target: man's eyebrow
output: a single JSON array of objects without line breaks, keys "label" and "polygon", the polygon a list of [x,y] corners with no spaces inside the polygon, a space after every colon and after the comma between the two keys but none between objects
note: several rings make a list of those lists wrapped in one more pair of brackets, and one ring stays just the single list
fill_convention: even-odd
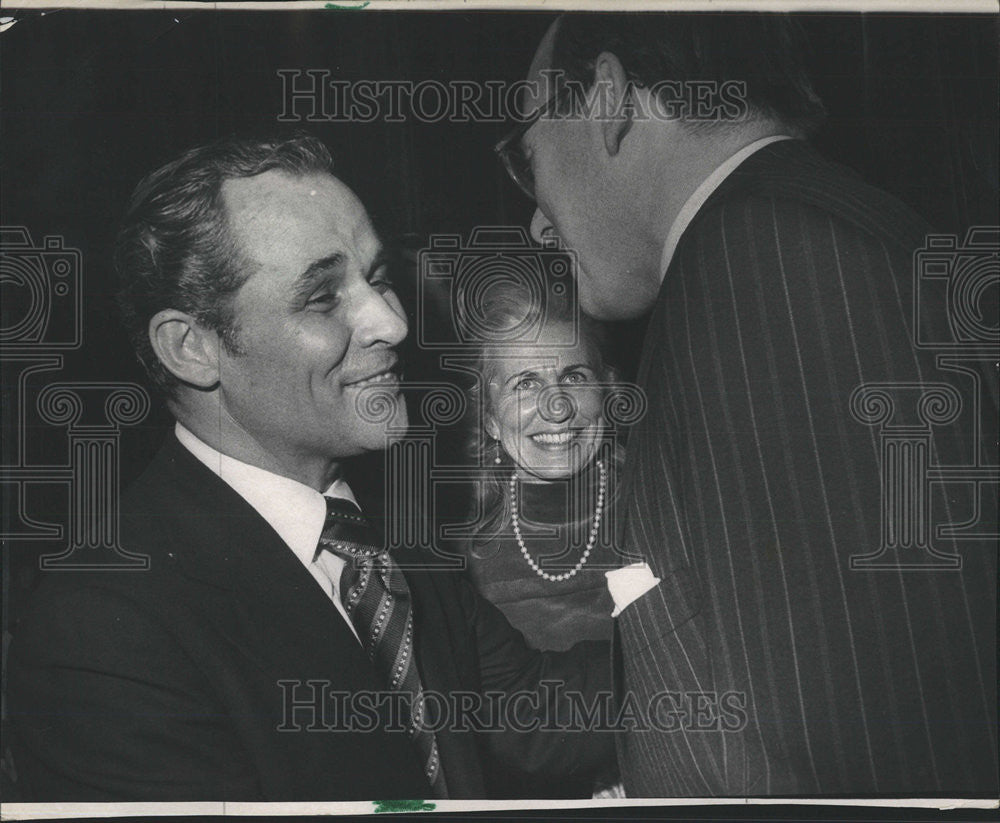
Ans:
[{"label": "man's eyebrow", "polygon": [[368,278],[380,268],[390,263],[392,256],[386,248],[380,246],[373,258],[368,270]]},{"label": "man's eyebrow", "polygon": [[324,275],[329,274],[331,270],[335,269],[343,265],[345,257],[342,253],[338,252],[312,262],[296,279],[293,288],[297,296],[306,295]]}]

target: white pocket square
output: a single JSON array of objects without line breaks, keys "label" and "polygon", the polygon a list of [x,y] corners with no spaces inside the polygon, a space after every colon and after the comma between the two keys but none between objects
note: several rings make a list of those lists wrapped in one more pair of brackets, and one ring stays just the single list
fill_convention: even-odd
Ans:
[{"label": "white pocket square", "polygon": [[605,572],[608,588],[615,605],[611,617],[618,617],[627,606],[656,586],[660,584],[661,579],[653,575],[652,571],[646,562],[639,562],[614,570]]}]

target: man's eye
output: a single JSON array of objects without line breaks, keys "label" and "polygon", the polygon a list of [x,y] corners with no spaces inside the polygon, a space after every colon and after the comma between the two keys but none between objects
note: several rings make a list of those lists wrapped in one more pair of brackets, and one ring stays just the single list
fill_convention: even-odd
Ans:
[{"label": "man's eye", "polygon": [[394,283],[388,276],[380,275],[373,278],[370,282],[371,287],[380,293],[385,293],[394,289]]},{"label": "man's eye", "polygon": [[540,381],[534,377],[527,377],[517,381],[514,387],[516,392],[525,392],[537,390],[540,385]]},{"label": "man's eye", "polygon": [[323,310],[331,308],[336,305],[337,299],[337,295],[333,292],[322,292],[312,296],[306,303],[307,307],[315,309]]},{"label": "man's eye", "polygon": [[574,371],[562,376],[562,382],[568,384],[575,385],[587,383],[590,379],[586,373],[579,371]]}]

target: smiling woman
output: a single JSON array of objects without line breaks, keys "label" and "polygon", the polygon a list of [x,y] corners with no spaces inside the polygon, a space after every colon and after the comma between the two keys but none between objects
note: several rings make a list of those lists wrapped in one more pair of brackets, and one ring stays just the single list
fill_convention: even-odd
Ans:
[{"label": "smiling woman", "polygon": [[[489,332],[477,347],[477,382],[471,391],[475,423],[470,426],[470,448],[484,472],[476,486],[476,533],[463,548],[469,573],[480,593],[493,602],[536,649],[563,650],[584,639],[610,639],[612,604],[603,572],[621,565],[613,549],[613,502],[619,458],[615,436],[602,414],[616,375],[603,356],[603,329],[562,296],[512,279],[490,287],[477,310]],[[593,785],[557,785],[528,782],[525,776],[496,773],[495,791],[521,797],[591,797]]]}]

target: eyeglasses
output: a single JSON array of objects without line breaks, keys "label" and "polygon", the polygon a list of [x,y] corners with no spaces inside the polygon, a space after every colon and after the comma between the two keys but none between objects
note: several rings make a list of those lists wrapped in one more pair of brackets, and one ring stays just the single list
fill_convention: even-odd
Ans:
[{"label": "eyeglasses", "polygon": [[567,88],[552,96],[544,106],[540,107],[522,122],[517,125],[495,145],[494,149],[511,179],[531,200],[535,200],[535,182],[530,160],[525,154],[523,146],[523,138],[533,125],[541,118],[550,116],[567,95]]}]

